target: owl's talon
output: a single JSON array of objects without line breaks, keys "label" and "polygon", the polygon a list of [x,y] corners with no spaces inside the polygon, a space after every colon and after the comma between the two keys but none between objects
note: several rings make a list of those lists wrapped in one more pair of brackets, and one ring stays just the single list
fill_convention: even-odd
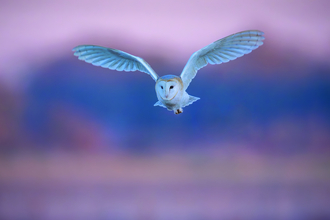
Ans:
[{"label": "owl's talon", "polygon": [[183,109],[181,108],[179,109],[178,109],[173,113],[178,114],[179,114],[183,112]]}]

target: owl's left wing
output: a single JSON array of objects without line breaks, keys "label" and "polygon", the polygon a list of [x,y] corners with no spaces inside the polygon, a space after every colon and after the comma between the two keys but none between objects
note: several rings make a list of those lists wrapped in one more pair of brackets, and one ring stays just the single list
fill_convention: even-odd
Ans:
[{"label": "owl's left wing", "polygon": [[100,66],[106,68],[119,71],[140,71],[149,74],[157,82],[158,76],[155,71],[151,68],[149,64],[141,58],[119,50],[99,46],[89,45],[81,45],[76,47],[71,51],[75,51],[74,55],[79,57],[77,59],[83,60],[88,63],[90,63],[96,66]]},{"label": "owl's left wing", "polygon": [[237,33],[226,37],[216,41],[201,49],[196,52],[191,56],[183,70],[180,76],[182,80],[184,85],[184,89],[187,89],[191,81],[196,75],[197,71],[208,64],[220,64],[224,62],[228,62],[244,55],[249,53],[263,44],[262,39],[264,41],[263,32],[256,30],[250,30]]}]

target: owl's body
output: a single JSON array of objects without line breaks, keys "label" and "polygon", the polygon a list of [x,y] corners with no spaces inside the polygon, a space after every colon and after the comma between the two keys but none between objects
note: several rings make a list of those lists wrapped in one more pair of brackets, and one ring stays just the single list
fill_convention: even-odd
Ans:
[{"label": "owl's body", "polygon": [[198,70],[208,64],[218,64],[232,60],[249,53],[263,44],[262,39],[264,41],[263,32],[255,30],[250,31],[245,31],[237,33],[221,39],[201,49],[193,54],[188,61],[180,76],[170,75],[159,77],[146,61],[141,58],[119,50],[97,46],[89,45],[83,45],[75,47],[72,51],[75,51],[74,55],[78,56],[80,60],[83,60],[94,65],[119,71],[135,71],[137,70],[149,74],[156,82],[155,88],[158,101],[153,105],[163,107],[178,114],[183,112],[183,108],[191,104],[199,99],[198,97],[190,96],[186,91],[191,81],[195,76]]},{"label": "owl's body", "polygon": [[182,108],[186,106],[191,104],[193,102],[198,100],[199,98],[188,95],[188,94],[184,89],[183,83],[180,77],[173,75],[167,75],[160,77],[156,82],[155,88],[158,100],[160,101],[156,102],[154,106],[160,106],[166,108],[170,111],[174,111],[175,115],[183,112]]}]

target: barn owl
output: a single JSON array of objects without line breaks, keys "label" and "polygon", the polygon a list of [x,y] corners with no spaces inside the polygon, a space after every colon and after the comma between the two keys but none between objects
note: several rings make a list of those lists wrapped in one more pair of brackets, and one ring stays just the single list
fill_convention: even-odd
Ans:
[{"label": "barn owl", "polygon": [[208,64],[221,64],[237,58],[249,53],[263,44],[262,39],[264,41],[263,32],[256,30],[249,30],[236,33],[216,41],[201,49],[192,54],[185,66],[180,76],[170,75],[159,77],[146,61],[141,58],[119,50],[99,46],[89,45],[81,45],[74,48],[74,55],[88,63],[113,70],[122,71],[139,71],[149,74],[156,83],[155,86],[156,93],[158,100],[154,105],[166,108],[170,111],[174,111],[175,114],[179,114],[183,112],[183,108],[198,100],[200,98],[189,95],[186,91],[190,83],[195,76],[197,71]]}]

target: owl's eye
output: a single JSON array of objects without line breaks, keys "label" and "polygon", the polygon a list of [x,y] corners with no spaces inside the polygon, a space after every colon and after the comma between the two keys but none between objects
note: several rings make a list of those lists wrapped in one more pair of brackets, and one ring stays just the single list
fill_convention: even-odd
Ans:
[{"label": "owl's eye", "polygon": [[163,89],[163,86],[161,86],[161,89]]},{"label": "owl's eye", "polygon": [[173,89],[174,87],[175,86],[170,86],[170,89]]}]

